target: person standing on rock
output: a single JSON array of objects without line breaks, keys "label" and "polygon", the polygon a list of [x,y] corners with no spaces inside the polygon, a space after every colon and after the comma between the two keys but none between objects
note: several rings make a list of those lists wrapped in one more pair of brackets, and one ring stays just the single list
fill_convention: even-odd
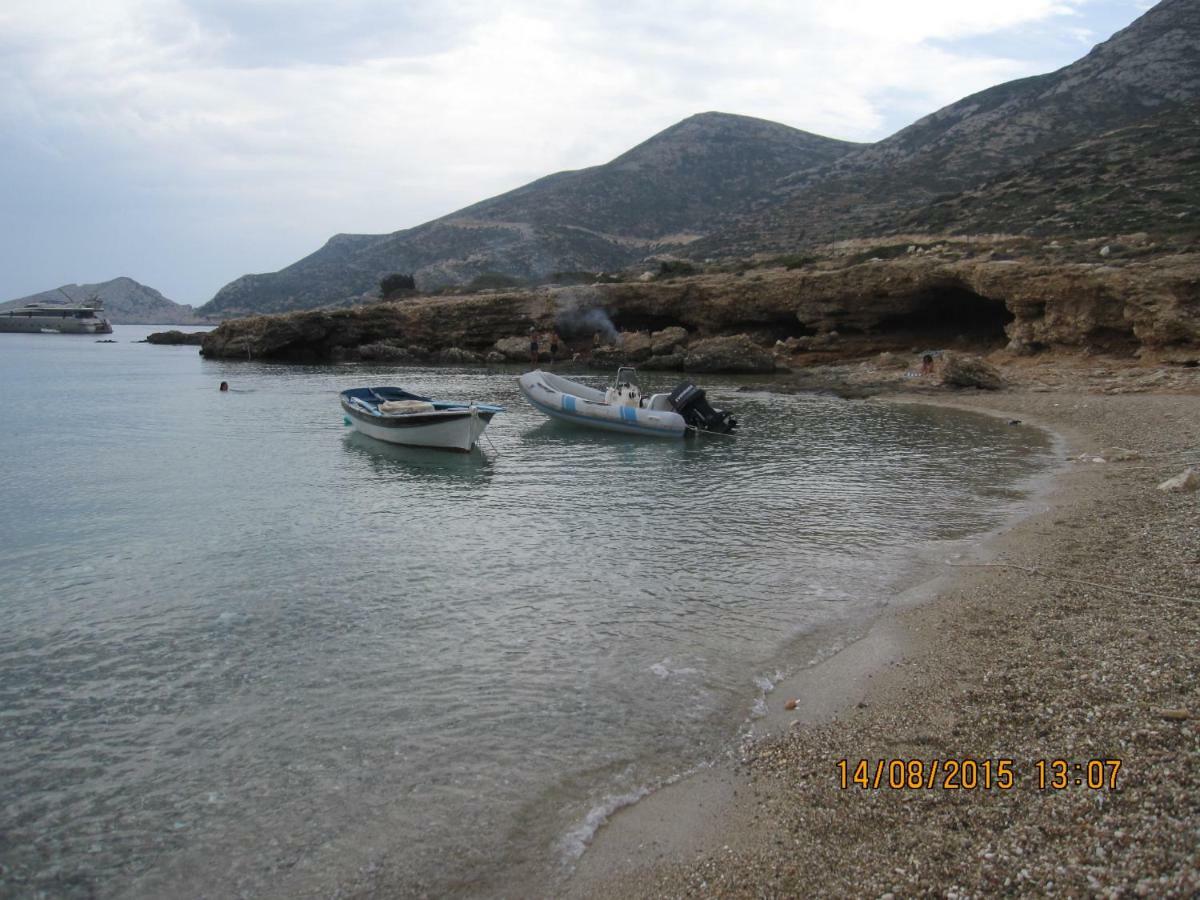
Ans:
[{"label": "person standing on rock", "polygon": [[559,337],[556,331],[552,330],[549,335],[549,343],[551,359],[552,363],[557,358],[559,343]]},{"label": "person standing on rock", "polygon": [[538,337],[535,326],[530,326],[530,345],[531,365],[535,367],[538,365],[539,357],[539,348]]}]

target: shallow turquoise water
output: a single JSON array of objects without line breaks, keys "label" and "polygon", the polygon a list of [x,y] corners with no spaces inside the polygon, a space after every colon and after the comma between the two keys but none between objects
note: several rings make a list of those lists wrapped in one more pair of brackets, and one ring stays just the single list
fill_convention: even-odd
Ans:
[{"label": "shallow turquoise water", "polygon": [[[739,438],[672,443],[586,432],[547,422],[520,400],[513,371],[308,367],[202,361],[194,349],[130,344],[153,328],[117,327],[113,346],[74,336],[0,335],[0,449],[7,474],[0,518],[0,826],[1,891],[42,889],[54,895],[328,896],[340,886],[401,885],[413,891],[477,890],[510,867],[563,865],[581,850],[602,809],[731,748],[770,680],[827,641],[862,626],[916,569],[916,549],[995,527],[1015,486],[1045,466],[1051,453],[1043,435],[972,414],[736,391],[734,381],[703,379],[711,397],[745,423]],[[482,451],[465,456],[385,447],[344,428],[335,392],[360,384],[399,384],[437,396],[505,402]]]}]

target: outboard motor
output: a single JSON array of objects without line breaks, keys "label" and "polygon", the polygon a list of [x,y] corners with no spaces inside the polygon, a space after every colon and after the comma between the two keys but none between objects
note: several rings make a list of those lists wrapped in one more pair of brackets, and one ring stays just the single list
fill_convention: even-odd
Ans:
[{"label": "outboard motor", "polygon": [[686,382],[677,386],[670,394],[668,399],[674,410],[682,416],[688,425],[700,430],[728,434],[733,432],[738,422],[726,411],[714,409],[707,401],[705,391],[692,383]]}]

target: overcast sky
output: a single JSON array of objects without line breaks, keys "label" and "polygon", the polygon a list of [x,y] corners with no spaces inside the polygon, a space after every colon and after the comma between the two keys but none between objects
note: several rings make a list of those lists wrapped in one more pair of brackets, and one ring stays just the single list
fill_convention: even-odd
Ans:
[{"label": "overcast sky", "polygon": [[603,163],[664,128],[696,112],[715,110],[761,117],[832,137],[862,141],[879,140],[934,109],[992,84],[1068,65],[1154,4],[1148,0],[774,0],[621,3],[616,0],[356,0],[1,0],[0,16],[0,301],[71,282],[96,282],[127,274],[180,302],[201,304],[239,274],[276,270],[312,252],[337,232],[384,233],[415,225],[554,171]]}]

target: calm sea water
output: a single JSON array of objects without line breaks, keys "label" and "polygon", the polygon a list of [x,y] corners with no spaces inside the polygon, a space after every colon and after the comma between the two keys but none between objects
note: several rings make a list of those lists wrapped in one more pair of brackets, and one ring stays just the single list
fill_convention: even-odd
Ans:
[{"label": "calm sea water", "polygon": [[[338,891],[489,892],[513,870],[569,866],[606,812],[675,774],[729,752],[774,678],[864,625],[917,568],[917,549],[992,528],[1052,453],[1042,435],[971,414],[736,391],[736,382],[705,379],[710,395],[744,421],[740,437],[674,443],[602,435],[547,422],[521,401],[512,371],[279,366],[203,361],[195,349],[132,344],[154,328],[117,327],[113,345],[78,336],[0,335],[0,454],[5,470],[0,532],[0,893],[70,896],[329,896]],[[466,455],[388,448],[345,429],[335,392],[364,383],[405,385],[436,396],[505,402],[482,452]]]}]

